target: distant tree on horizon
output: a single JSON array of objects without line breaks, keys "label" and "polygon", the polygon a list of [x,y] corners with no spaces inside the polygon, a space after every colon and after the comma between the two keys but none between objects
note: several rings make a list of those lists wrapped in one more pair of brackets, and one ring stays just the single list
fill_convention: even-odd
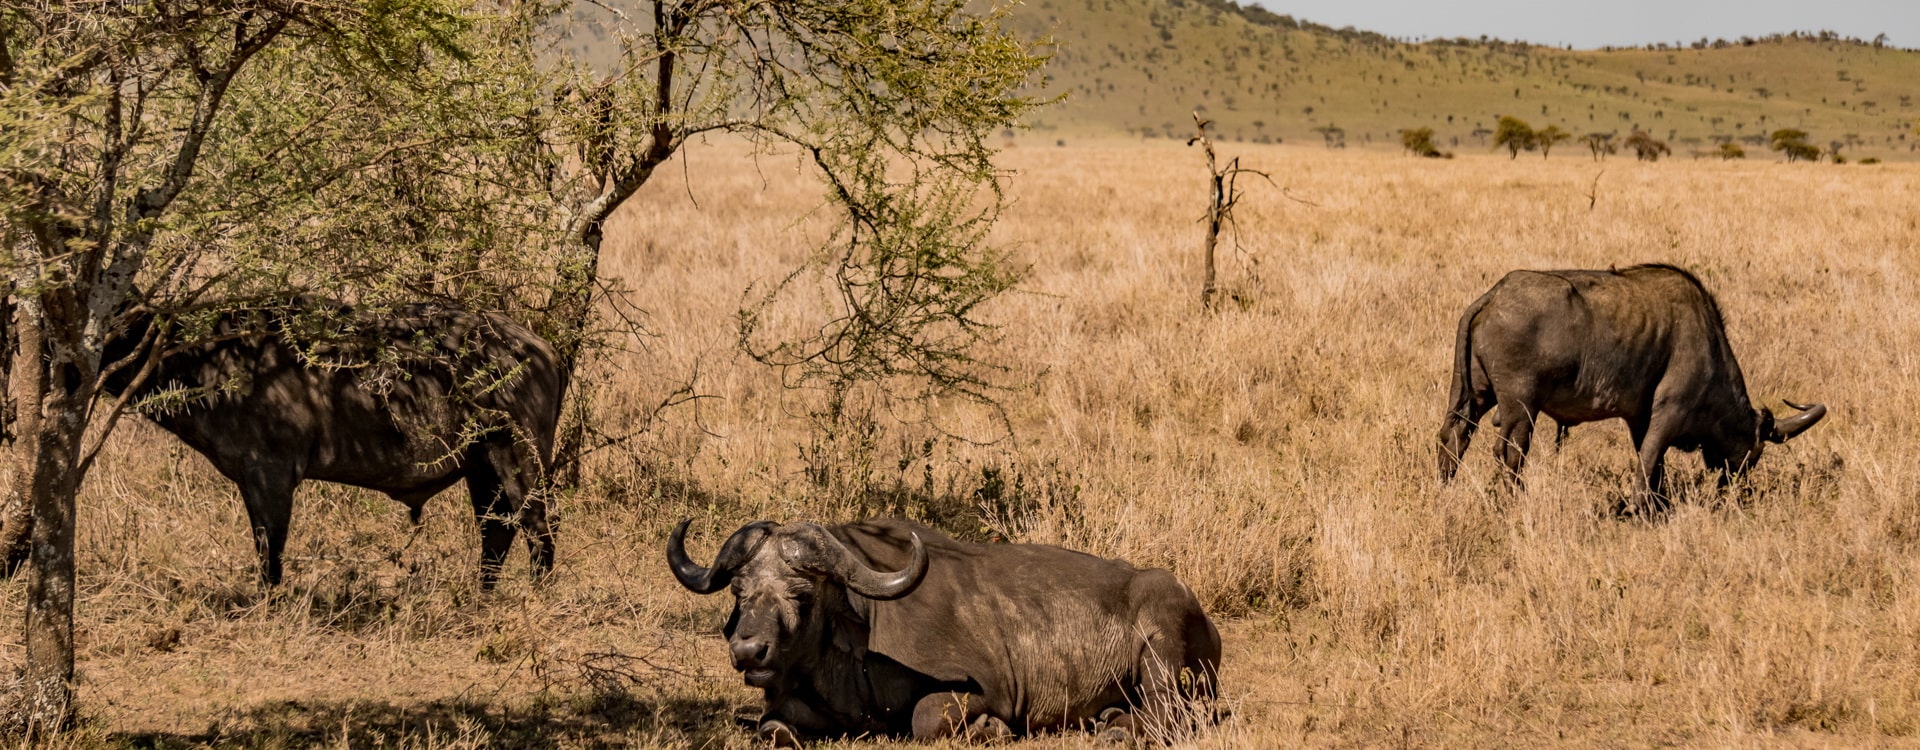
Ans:
[{"label": "distant tree on horizon", "polygon": [[1667,143],[1656,138],[1646,131],[1635,129],[1625,141],[1625,146],[1634,151],[1637,159],[1642,161],[1655,162],[1663,155],[1671,154],[1671,150]]},{"label": "distant tree on horizon", "polygon": [[1330,149],[1342,149],[1346,148],[1345,136],[1347,131],[1335,125],[1331,124],[1314,128],[1313,132],[1322,135],[1325,146]]},{"label": "distant tree on horizon", "polygon": [[1429,158],[1440,158],[1444,155],[1433,142],[1434,131],[1430,126],[1410,129],[1401,129],[1400,134],[1401,143],[1406,150],[1418,156]]},{"label": "distant tree on horizon", "polygon": [[1538,148],[1537,133],[1524,121],[1512,116],[1501,116],[1496,126],[1494,148],[1506,147],[1510,153],[1510,159],[1515,159],[1521,150],[1532,151]]},{"label": "distant tree on horizon", "polygon": [[1580,139],[1590,148],[1594,161],[1601,161],[1605,157],[1616,153],[1617,149],[1613,142],[1614,133],[1592,132]]},{"label": "distant tree on horizon", "polygon": [[1544,159],[1548,157],[1553,146],[1572,139],[1572,134],[1565,131],[1556,125],[1549,125],[1535,133],[1535,139]]},{"label": "distant tree on horizon", "polygon": [[1771,150],[1783,153],[1789,163],[1797,161],[1818,162],[1821,157],[1821,148],[1806,141],[1809,135],[1806,131],[1793,128],[1784,128],[1773,131],[1768,138]]}]

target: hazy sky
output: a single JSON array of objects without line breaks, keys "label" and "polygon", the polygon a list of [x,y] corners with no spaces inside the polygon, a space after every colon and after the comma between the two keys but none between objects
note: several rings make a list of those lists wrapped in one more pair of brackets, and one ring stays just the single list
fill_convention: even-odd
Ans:
[{"label": "hazy sky", "polygon": [[1270,10],[1338,28],[1348,25],[1397,37],[1477,37],[1481,35],[1560,46],[1570,43],[1577,48],[1696,40],[1702,37],[1730,39],[1796,30],[1813,31],[1825,29],[1868,40],[1884,32],[1892,45],[1920,49],[1920,0],[1254,0]]}]

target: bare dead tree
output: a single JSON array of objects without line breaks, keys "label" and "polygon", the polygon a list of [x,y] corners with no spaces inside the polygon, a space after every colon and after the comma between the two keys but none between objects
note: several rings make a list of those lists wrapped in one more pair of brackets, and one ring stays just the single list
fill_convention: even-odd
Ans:
[{"label": "bare dead tree", "polygon": [[1211,121],[1203,119],[1197,111],[1193,113],[1197,130],[1196,135],[1188,140],[1187,146],[1199,143],[1206,157],[1211,189],[1209,209],[1206,218],[1208,229],[1204,249],[1203,278],[1201,296],[1202,308],[1211,313],[1217,293],[1216,248],[1221,227],[1234,223],[1232,211],[1241,197],[1236,184],[1238,176],[1243,173],[1257,175],[1270,181],[1270,176],[1258,170],[1240,167],[1238,156],[1228,161],[1224,167],[1219,165],[1217,155],[1207,131]]}]

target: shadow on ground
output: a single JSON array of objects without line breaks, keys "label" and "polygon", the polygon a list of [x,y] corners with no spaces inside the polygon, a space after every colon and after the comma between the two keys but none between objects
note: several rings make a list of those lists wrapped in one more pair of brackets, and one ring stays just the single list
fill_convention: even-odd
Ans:
[{"label": "shadow on ground", "polygon": [[118,733],[111,735],[110,746],[153,749],[335,747],[341,748],[542,747],[601,749],[639,746],[724,747],[739,735],[734,706],[723,699],[676,696],[650,698],[620,692],[550,697],[514,707],[485,701],[455,700],[408,704],[368,701],[317,702],[285,701],[258,705],[236,712],[201,733]]}]

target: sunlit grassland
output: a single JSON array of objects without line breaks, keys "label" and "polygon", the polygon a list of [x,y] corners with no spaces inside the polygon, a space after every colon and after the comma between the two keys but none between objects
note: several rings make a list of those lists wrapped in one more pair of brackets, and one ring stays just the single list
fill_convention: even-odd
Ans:
[{"label": "sunlit grassland", "polygon": [[[935,407],[935,428],[883,418],[871,461],[848,468],[876,491],[859,498],[821,491],[804,471],[819,439],[807,413],[816,400],[737,351],[735,313],[749,286],[777,281],[819,247],[834,219],[796,160],[723,143],[694,147],[617,218],[607,262],[653,333],[594,365],[601,431],[633,438],[595,455],[582,491],[558,500],[559,572],[543,589],[515,578],[494,595],[477,593],[471,511],[457,490],[435,500],[412,543],[402,507],[378,495],[309,484],[298,498],[285,591],[261,597],[238,492],[174,439],[143,423],[122,427],[87,484],[81,507],[81,690],[90,722],[72,744],[393,747],[568,746],[748,747],[757,694],[727,669],[719,632],[729,601],[684,593],[665,572],[662,540],[675,521],[696,518],[696,555],[753,518],[838,520],[881,510],[930,517],[958,534],[1060,544],[1176,571],[1225,627],[1228,722],[1197,739],[1202,746],[1856,745],[1920,735],[1920,466],[1911,457],[1920,440],[1920,171],[1912,167],[1466,158],[1442,161],[1288,146],[1222,146],[1276,182],[1252,181],[1220,260],[1230,302],[1210,316],[1197,303],[1206,182],[1198,153],[1164,140],[1039,146],[1029,137],[1003,155],[1015,201],[993,236],[1029,274],[1021,292],[995,302],[1009,431],[975,408]],[[1619,424],[1583,425],[1559,448],[1537,440],[1525,492],[1501,488],[1484,431],[1456,485],[1435,483],[1435,446],[1458,313],[1508,269],[1598,267],[1654,261],[1688,266],[1717,294],[1756,402],[1825,401],[1834,414],[1804,437],[1774,450],[1735,492],[1716,492],[1692,456],[1670,461],[1681,502],[1662,522],[1617,521],[1604,511],[1630,487],[1635,461]],[[689,381],[703,398],[647,419],[655,404]],[[779,325],[805,325],[820,308],[783,306]],[[0,630],[0,657],[18,662],[18,629]],[[0,608],[18,613],[22,582],[0,586]]]}]

